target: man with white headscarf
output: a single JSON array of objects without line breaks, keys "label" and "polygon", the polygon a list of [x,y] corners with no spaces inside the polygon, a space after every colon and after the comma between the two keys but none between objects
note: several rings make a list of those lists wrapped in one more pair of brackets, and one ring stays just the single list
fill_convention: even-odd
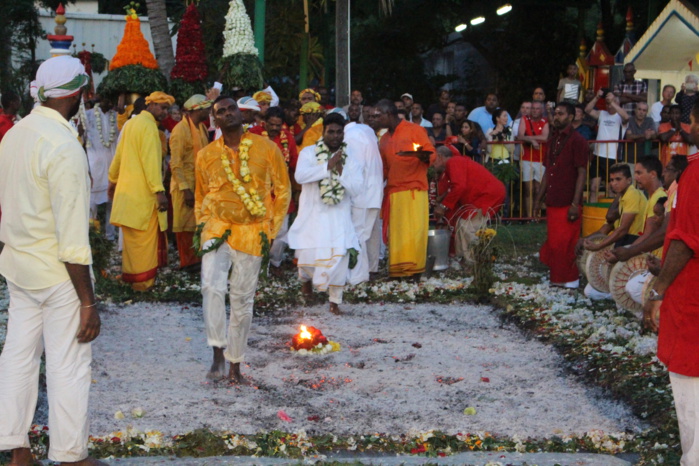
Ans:
[{"label": "man with white headscarf", "polygon": [[10,295],[8,334],[0,360],[0,450],[12,450],[12,465],[34,464],[28,436],[36,405],[41,354],[45,349],[51,441],[48,457],[54,461],[79,465],[102,464],[88,457],[88,397],[91,380],[91,343],[100,333],[100,320],[93,291],[90,269],[92,260],[88,234],[90,187],[87,159],[78,139],[78,134],[68,122],[77,112],[88,77],[78,59],[65,56],[48,59],[37,71],[37,97],[42,104],[8,132],[0,145],[0,202],[3,208],[3,221],[0,227],[0,240],[6,244],[0,258],[0,273],[6,278]]},{"label": "man with white headscarf", "polygon": [[124,126],[121,137],[118,143],[116,153],[109,170],[109,181],[108,196],[114,201],[110,220],[113,225],[121,227],[123,239],[122,262],[122,280],[130,284],[135,291],[146,291],[154,285],[158,267],[166,264],[167,256],[167,245],[164,233],[167,228],[167,213],[168,203],[162,178],[162,146],[157,124],[167,116],[169,107],[174,101],[173,97],[157,90],[146,98],[146,109]]}]

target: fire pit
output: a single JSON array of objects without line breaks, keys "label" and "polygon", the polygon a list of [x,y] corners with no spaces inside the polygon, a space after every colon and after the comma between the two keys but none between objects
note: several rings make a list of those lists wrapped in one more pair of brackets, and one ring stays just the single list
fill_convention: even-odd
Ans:
[{"label": "fire pit", "polygon": [[301,325],[299,333],[292,337],[291,347],[291,351],[295,352],[300,355],[317,354],[325,354],[340,350],[340,344],[336,342],[330,341],[324,336],[320,330],[312,326]]}]

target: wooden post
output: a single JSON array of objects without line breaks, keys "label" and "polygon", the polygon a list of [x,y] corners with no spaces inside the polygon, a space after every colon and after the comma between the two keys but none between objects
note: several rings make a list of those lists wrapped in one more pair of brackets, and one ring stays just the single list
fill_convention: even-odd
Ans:
[{"label": "wooden post", "polygon": [[258,50],[260,62],[264,65],[265,47],[265,29],[266,7],[266,0],[255,0],[254,21],[254,33],[255,45]]},{"label": "wooden post", "polygon": [[350,16],[350,0],[337,0],[336,5],[336,84],[336,106],[341,107],[349,104],[350,90],[350,42],[349,38]]},{"label": "wooden post", "polygon": [[299,92],[307,88],[308,86],[308,69],[309,47],[309,23],[308,0],[304,0],[304,16],[305,20],[304,33],[301,46],[299,78]]}]

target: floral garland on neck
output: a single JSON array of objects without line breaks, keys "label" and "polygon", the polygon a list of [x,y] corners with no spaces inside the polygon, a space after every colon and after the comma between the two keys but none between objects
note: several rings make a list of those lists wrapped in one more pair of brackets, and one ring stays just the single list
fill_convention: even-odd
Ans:
[{"label": "floral garland on neck", "polygon": [[[221,160],[228,179],[234,187],[235,192],[239,195],[245,207],[252,216],[259,217],[263,217],[266,213],[266,208],[259,195],[256,189],[251,187],[247,191],[239,179],[235,175],[231,169],[227,151],[224,146],[224,150],[221,154]],[[239,142],[240,175],[244,183],[249,183],[252,179],[248,165],[249,155],[249,149],[252,145],[252,140],[245,138]]]},{"label": "floral garland on neck", "polygon": [[112,111],[107,112],[109,119],[109,124],[110,128],[109,133],[109,139],[106,143],[104,140],[102,128],[102,119],[100,114],[103,113],[98,103],[94,107],[94,114],[96,123],[96,127],[101,143],[106,148],[110,148],[116,137],[116,131],[117,123],[116,112]]},{"label": "floral garland on neck", "polygon": [[[290,156],[288,136],[284,130],[282,130],[279,135],[280,139],[280,143],[282,147],[282,152],[285,161],[288,165],[290,160]],[[266,130],[262,132],[262,135],[270,139],[267,131]]]},{"label": "floral garland on neck", "polygon": [[[345,189],[339,181],[340,176],[335,169],[330,171],[330,176],[320,181],[319,184],[322,202],[327,205],[333,206],[339,204],[344,197]],[[328,162],[338,152],[342,152],[342,164],[346,161],[347,156],[346,151],[346,143],[344,142],[341,144],[339,149],[331,154],[329,149],[322,138],[316,144],[315,151],[317,160],[319,164]]]}]

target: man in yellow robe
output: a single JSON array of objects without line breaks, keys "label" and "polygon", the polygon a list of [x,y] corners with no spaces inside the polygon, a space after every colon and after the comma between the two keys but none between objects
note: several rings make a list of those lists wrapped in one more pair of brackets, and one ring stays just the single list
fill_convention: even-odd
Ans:
[{"label": "man in yellow robe", "polygon": [[[225,378],[226,360],[230,363],[228,378],[230,382],[240,384],[246,383],[240,370],[240,363],[244,360],[253,311],[253,304],[262,258],[262,234],[271,242],[279,232],[291,199],[291,191],[287,166],[278,146],[266,137],[243,131],[243,118],[235,100],[221,95],[213,104],[213,113],[216,126],[221,130],[222,136],[199,152],[196,159],[196,171],[195,213],[197,224],[203,225],[201,232],[202,258],[202,287],[204,319],[208,345],[213,348],[213,364],[207,376],[211,381]],[[228,327],[226,323],[225,295],[229,284],[231,311]]]},{"label": "man in yellow robe", "polygon": [[173,212],[173,222],[172,229],[176,237],[181,269],[194,266],[201,262],[193,248],[193,237],[196,226],[194,211],[195,172],[194,174],[196,154],[209,143],[207,128],[212,102],[203,95],[196,94],[185,102],[184,107],[187,113],[183,118],[173,129],[169,140],[171,157],[170,165],[172,174],[170,189]]},{"label": "man in yellow robe", "polygon": [[301,137],[301,143],[298,149],[299,153],[303,148],[314,145],[323,136],[323,117],[324,113],[322,107],[317,102],[310,102],[303,105],[300,110],[301,117],[303,118],[305,125],[305,129],[299,134]]},{"label": "man in yellow robe", "polygon": [[157,269],[159,265],[159,251],[166,251],[165,237],[159,233],[167,229],[167,212],[168,203],[162,180],[162,148],[157,123],[167,116],[169,107],[174,101],[173,97],[161,92],[154,92],[146,98],[146,109],[133,119],[125,126],[109,171],[109,184],[108,194],[113,200],[111,223],[122,228],[123,243],[122,262],[122,279],[129,284],[137,291],[146,291],[154,285]]}]

